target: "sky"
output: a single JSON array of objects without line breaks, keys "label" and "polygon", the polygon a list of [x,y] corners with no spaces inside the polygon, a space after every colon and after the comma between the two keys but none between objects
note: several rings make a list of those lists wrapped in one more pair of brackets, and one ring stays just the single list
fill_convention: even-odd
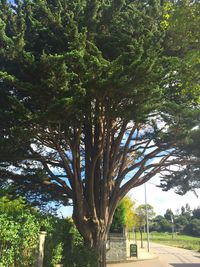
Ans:
[{"label": "sky", "polygon": [[[156,186],[156,184],[159,185],[160,181],[159,176],[153,178],[148,182],[146,183],[147,203],[153,206],[154,210],[156,213],[156,215],[164,215],[167,209],[171,209],[175,214],[179,208],[179,212],[180,211],[182,206],[184,206],[188,203],[190,205],[191,209],[197,208],[200,204],[200,189],[196,190],[196,192],[199,197],[198,197],[192,192],[191,191],[182,196],[175,193],[173,188],[170,190],[166,192]],[[139,186],[141,187],[134,188],[130,191],[128,195],[134,200],[136,201],[136,205],[144,204],[145,202],[145,194],[144,185]]]},{"label": "sky", "polygon": [[[178,209],[179,209],[180,212],[182,206],[184,206],[188,203],[192,209],[196,208],[200,205],[200,189],[196,190],[196,192],[199,196],[198,199],[193,192],[189,192],[182,196],[179,195],[175,193],[173,189],[169,191],[165,192],[160,188],[156,187],[156,183],[158,186],[160,181],[159,176],[156,176],[146,183],[147,203],[153,206],[156,215],[164,215],[167,209],[171,209],[175,215]],[[141,185],[140,187],[134,188],[130,191],[128,195],[135,201],[136,201],[136,206],[140,205],[145,203],[145,196],[144,185]],[[72,207],[64,207],[59,210],[59,215],[64,217],[73,215],[72,214]]]}]

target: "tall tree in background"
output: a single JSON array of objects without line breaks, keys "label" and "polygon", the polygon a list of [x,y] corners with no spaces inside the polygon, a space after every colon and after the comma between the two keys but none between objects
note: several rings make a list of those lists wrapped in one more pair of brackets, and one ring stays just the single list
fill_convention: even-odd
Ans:
[{"label": "tall tree in background", "polygon": [[174,220],[174,214],[171,209],[167,209],[164,215],[165,219],[171,222],[172,221]]},{"label": "tall tree in background", "polygon": [[123,233],[123,229],[125,225],[126,217],[126,209],[123,203],[123,199],[118,205],[115,211],[112,222],[110,229],[110,233]]},{"label": "tall tree in background", "polygon": [[147,211],[148,213],[148,220],[152,220],[155,215],[155,213],[152,206],[149,204],[140,204],[136,209],[136,228],[138,228],[140,233],[141,244],[141,248],[143,248],[143,232],[145,232],[145,228],[147,233]]},{"label": "tall tree in background", "polygon": [[123,231],[123,227],[127,227],[126,228],[129,232],[130,230],[132,231],[137,222],[137,216],[135,210],[135,203],[129,196],[125,196],[120,202],[117,207],[114,214],[110,230],[111,233],[116,232],[118,233]]},{"label": "tall tree in background", "polygon": [[[199,11],[199,3],[186,1],[165,2],[160,5],[159,1],[101,0],[46,0],[16,1],[12,4],[5,0],[0,0],[0,179],[2,183],[8,181],[16,186],[16,193],[25,195],[30,202],[42,203],[52,200],[67,204],[70,198],[73,203],[73,219],[87,246],[92,247],[99,253],[99,266],[105,267],[105,244],[115,209],[120,201],[130,189],[142,184],[158,173],[176,172],[169,167],[176,164],[178,173],[180,166],[197,159],[187,154],[183,148],[188,136],[196,125],[199,111],[199,30],[196,15]],[[184,23],[184,8],[193,12],[191,18]],[[198,186],[194,178],[190,183],[190,188]],[[187,174],[181,181],[182,185],[189,180]]]},{"label": "tall tree in background", "polygon": [[192,213],[194,218],[200,219],[200,207],[197,208],[192,211]]}]

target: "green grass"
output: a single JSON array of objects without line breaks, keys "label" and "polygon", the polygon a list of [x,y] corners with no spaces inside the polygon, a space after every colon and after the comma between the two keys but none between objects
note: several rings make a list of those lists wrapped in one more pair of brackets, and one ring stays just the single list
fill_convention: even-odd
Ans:
[{"label": "green grass", "polygon": [[[151,232],[150,235],[150,240],[153,242],[171,246],[173,246],[188,249],[200,252],[200,238],[196,237],[188,236],[186,235],[174,234],[173,237],[171,233],[165,233]],[[146,238],[146,234],[144,234],[144,241]]]},{"label": "green grass", "polygon": [[[173,237],[172,234],[173,233],[164,233],[154,232],[150,232],[150,243],[151,241],[153,242],[176,247],[188,249],[200,252],[200,238],[198,237],[193,237],[191,236],[178,234],[174,233]],[[134,239],[133,234],[134,233],[129,233],[127,238]],[[140,235],[141,234],[137,233],[137,241],[139,244],[140,240]],[[145,241],[147,240],[146,233],[143,233],[143,240]]]}]

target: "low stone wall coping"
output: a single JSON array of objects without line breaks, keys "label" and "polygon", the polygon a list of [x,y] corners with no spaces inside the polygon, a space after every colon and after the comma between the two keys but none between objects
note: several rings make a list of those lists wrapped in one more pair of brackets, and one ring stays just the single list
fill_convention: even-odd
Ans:
[{"label": "low stone wall coping", "polygon": [[126,238],[124,237],[111,236],[110,235],[108,239],[111,240],[115,241],[116,240],[126,240]]}]

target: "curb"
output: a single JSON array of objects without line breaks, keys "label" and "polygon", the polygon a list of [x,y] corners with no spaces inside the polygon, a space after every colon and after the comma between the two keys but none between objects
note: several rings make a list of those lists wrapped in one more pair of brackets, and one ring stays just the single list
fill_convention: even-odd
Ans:
[{"label": "curb", "polygon": [[112,264],[123,263],[136,262],[149,260],[153,260],[158,258],[158,255],[153,256],[148,258],[138,258],[125,260],[111,261],[105,262],[108,264]]}]

